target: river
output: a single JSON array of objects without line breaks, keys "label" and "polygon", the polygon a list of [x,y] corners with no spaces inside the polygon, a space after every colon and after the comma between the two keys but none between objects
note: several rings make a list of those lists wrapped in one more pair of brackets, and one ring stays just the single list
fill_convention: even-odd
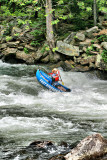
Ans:
[{"label": "river", "polygon": [[[52,92],[47,90],[40,85],[36,79],[34,72],[38,67],[43,69],[49,72],[49,68],[46,66],[31,65],[19,64],[7,64],[0,61],[0,160],[9,159],[9,158],[8,155],[14,153],[22,148],[27,146],[32,142],[36,140],[51,140],[57,144],[63,141],[72,144],[78,142],[87,136],[95,133],[99,133],[107,139],[107,81],[99,79],[96,75],[88,72],[84,73],[78,72],[64,72],[61,67],[59,69],[63,80],[66,86],[72,89],[72,92],[63,93],[57,92]],[[18,155],[10,159],[13,160],[20,160],[22,156]]]}]

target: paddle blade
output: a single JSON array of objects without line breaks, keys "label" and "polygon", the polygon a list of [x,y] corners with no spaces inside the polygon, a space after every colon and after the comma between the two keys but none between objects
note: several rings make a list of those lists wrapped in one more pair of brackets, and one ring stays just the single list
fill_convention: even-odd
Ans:
[{"label": "paddle blade", "polygon": [[64,85],[64,82],[62,80],[62,85]]}]

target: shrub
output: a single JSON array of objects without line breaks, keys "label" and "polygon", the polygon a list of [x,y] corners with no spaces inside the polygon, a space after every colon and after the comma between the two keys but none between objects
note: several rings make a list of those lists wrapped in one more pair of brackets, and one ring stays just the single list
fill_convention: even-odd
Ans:
[{"label": "shrub", "polygon": [[25,46],[24,51],[27,55],[29,52],[27,48]]},{"label": "shrub", "polygon": [[98,39],[100,43],[103,42],[107,42],[107,35],[103,34],[104,35],[100,35],[98,38]]},{"label": "shrub", "polygon": [[102,58],[106,64],[107,62],[107,50],[103,50],[102,55],[101,53],[102,56]]},{"label": "shrub", "polygon": [[6,36],[6,40],[7,42],[13,39],[12,38],[11,36],[10,36]]}]

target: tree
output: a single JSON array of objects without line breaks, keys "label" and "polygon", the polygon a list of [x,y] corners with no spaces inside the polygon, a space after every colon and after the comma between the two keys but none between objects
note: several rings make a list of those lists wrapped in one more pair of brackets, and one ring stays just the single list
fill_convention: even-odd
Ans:
[{"label": "tree", "polygon": [[97,23],[97,19],[96,8],[96,0],[93,0],[93,9],[94,21],[94,25],[95,27]]},{"label": "tree", "polygon": [[55,43],[53,30],[52,19],[52,1],[50,0],[46,0],[46,36],[47,34],[46,38],[50,49],[52,51],[53,48],[55,48]]}]

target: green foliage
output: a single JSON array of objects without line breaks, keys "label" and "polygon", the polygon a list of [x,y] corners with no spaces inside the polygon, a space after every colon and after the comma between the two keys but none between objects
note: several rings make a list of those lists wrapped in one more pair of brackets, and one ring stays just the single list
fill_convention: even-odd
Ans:
[{"label": "green foliage", "polygon": [[[75,30],[73,31],[84,29],[87,27],[89,28],[93,26],[93,0],[66,0],[54,0],[56,1],[52,1],[53,8],[54,9],[50,10],[50,14],[53,14],[53,19],[52,24],[53,26],[54,24],[56,37],[60,36],[60,38],[64,39],[68,33],[69,35],[68,31]],[[41,45],[41,41],[42,43],[46,38],[46,28],[45,5],[45,1],[43,0],[0,0],[1,4],[1,8],[0,9],[1,11],[0,16],[9,17],[14,16],[18,17],[18,18],[17,22],[19,27],[22,27],[22,25],[26,25],[25,29],[33,28],[31,34],[36,38],[32,40],[31,44],[32,46],[36,46]],[[105,0],[97,0],[97,11],[102,11],[107,12],[107,1]],[[103,35],[99,36],[101,37],[98,37],[99,42],[107,41],[107,36]],[[5,37],[10,35],[10,32],[8,28],[5,33]],[[3,25],[7,24],[6,20],[5,22],[4,20]],[[91,49],[87,49],[87,54],[90,50]],[[69,25],[69,27],[66,26]],[[8,37],[6,38],[9,39]]]},{"label": "green foliage", "polygon": [[41,51],[42,55],[45,51],[49,51],[50,50],[48,45],[46,44],[42,47]]},{"label": "green foliage", "polygon": [[12,38],[11,36],[10,36],[6,36],[6,40],[7,42],[13,39]]},{"label": "green foliage", "polygon": [[104,35],[100,35],[98,38],[98,39],[100,43],[103,42],[107,42],[107,35],[103,34]]},{"label": "green foliage", "polygon": [[45,39],[45,36],[46,28],[44,20],[42,22],[41,19],[38,18],[37,21],[34,22],[29,25],[33,28],[35,29],[29,33],[34,36],[35,40],[34,39],[31,43],[32,46],[37,46],[41,44],[41,41],[42,43]]},{"label": "green foliage", "polygon": [[102,55],[101,53],[102,57],[102,58],[107,65],[107,50],[103,50]]},{"label": "green foliage", "polygon": [[58,51],[58,47],[54,48],[52,50],[54,53],[57,49]]},{"label": "green foliage", "polygon": [[29,53],[28,49],[25,47],[24,46],[24,51],[27,55]]},{"label": "green foliage", "polygon": [[34,47],[39,46],[41,45],[39,44],[41,44],[39,40],[34,40],[36,41],[33,41],[29,44]]},{"label": "green foliage", "polygon": [[86,54],[89,55],[90,55],[90,51],[94,51],[94,49],[93,45],[92,45],[88,47],[86,51]]},{"label": "green foliage", "polygon": [[25,24],[31,24],[32,23],[31,20],[26,20],[18,19],[17,18],[18,24],[19,27]]}]

